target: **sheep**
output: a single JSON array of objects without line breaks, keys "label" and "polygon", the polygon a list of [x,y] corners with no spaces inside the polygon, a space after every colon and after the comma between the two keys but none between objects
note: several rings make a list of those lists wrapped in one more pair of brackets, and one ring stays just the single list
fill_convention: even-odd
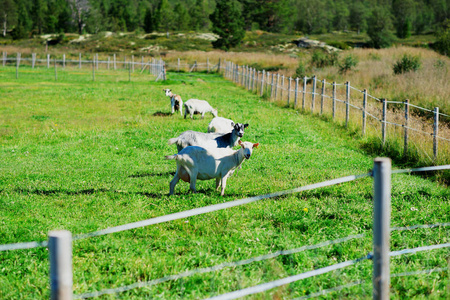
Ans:
[{"label": "sheep", "polygon": [[179,110],[180,111],[180,115],[182,115],[183,107],[183,102],[180,96],[172,93],[171,89],[163,89],[163,92],[164,90],[166,96],[170,97],[171,101],[171,111],[173,115],[174,113],[174,112]]},{"label": "sheep", "polygon": [[232,131],[233,129],[234,122],[232,120],[221,117],[214,117],[210,123],[209,123],[207,131],[209,133],[228,133]]},{"label": "sheep", "polygon": [[190,183],[190,189],[196,194],[196,180],[205,180],[216,179],[216,191],[221,187],[221,196],[223,196],[226,185],[227,178],[233,173],[236,168],[240,167],[244,159],[249,159],[252,153],[253,148],[258,147],[259,143],[254,144],[249,142],[244,142],[238,141],[241,146],[240,150],[224,149],[207,149],[196,146],[190,146],[185,148],[177,154],[164,157],[168,160],[176,160],[177,166],[176,173],[170,183],[170,190],[169,195],[173,195],[175,186],[180,179]]},{"label": "sheep", "polygon": [[225,134],[223,133],[207,133],[192,131],[191,130],[181,133],[178,137],[169,139],[168,145],[176,144],[179,153],[183,149],[189,146],[198,146],[208,148],[231,148],[237,145],[238,141],[242,137],[244,133],[244,129],[248,127],[248,124],[243,124],[239,123],[235,124],[233,122],[233,130],[230,132]]},{"label": "sheep", "polygon": [[189,113],[192,120],[193,118],[194,113],[199,113],[202,115],[202,119],[203,119],[206,112],[211,112],[215,118],[216,116],[217,118],[217,110],[212,107],[207,101],[204,100],[192,99],[187,100],[184,105],[185,107],[184,119],[187,115]]}]

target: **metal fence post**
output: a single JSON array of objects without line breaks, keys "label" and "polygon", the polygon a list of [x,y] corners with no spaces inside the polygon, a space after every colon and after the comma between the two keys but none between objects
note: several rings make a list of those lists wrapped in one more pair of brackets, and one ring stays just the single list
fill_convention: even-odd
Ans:
[{"label": "metal fence post", "polygon": [[382,300],[389,300],[390,271],[389,262],[390,221],[391,209],[391,160],[388,158],[376,158],[374,161],[373,175],[374,179],[374,199],[373,248],[373,299]]},{"label": "metal fence post", "polygon": [[366,114],[367,96],[367,89],[364,89],[363,94],[363,101],[362,118],[362,133],[364,137],[366,130]]},{"label": "metal fence post", "polygon": [[280,74],[277,73],[276,81],[275,86],[275,95],[274,99],[276,102],[278,94],[278,89],[280,78]]},{"label": "metal fence post", "polygon": [[314,113],[315,100],[316,88],[316,75],[314,75],[313,78],[313,86],[312,90],[311,105],[311,113]]},{"label": "metal fence post", "polygon": [[384,147],[386,140],[386,120],[387,104],[386,99],[382,99],[382,144]]},{"label": "metal fence post", "polygon": [[274,84],[274,75],[272,72],[271,76],[272,74],[271,80],[271,84],[270,99],[274,98],[273,97],[273,94],[274,90],[273,92]]},{"label": "metal fence post", "polygon": [[50,54],[47,54],[47,68],[50,68]]},{"label": "metal fence post", "polygon": [[283,74],[281,77],[280,95],[280,100],[283,101],[283,93],[285,80],[285,76]]},{"label": "metal fence post", "polygon": [[345,83],[346,87],[346,128],[348,128],[349,123],[349,119],[350,101],[350,82],[348,81]]},{"label": "metal fence post", "polygon": [[404,150],[403,157],[406,157],[408,152],[408,134],[409,116],[409,99],[407,99],[404,101],[405,107],[405,116],[404,135]]},{"label": "metal fence post", "polygon": [[262,97],[264,93],[264,84],[265,74],[265,70],[263,70],[262,73],[261,81],[260,96]]},{"label": "metal fence post", "polygon": [[295,88],[294,103],[294,108],[298,107],[297,106],[298,96],[298,90],[299,80],[298,76],[295,80]]},{"label": "metal fence post", "polygon": [[434,161],[436,164],[438,153],[438,143],[439,125],[439,107],[435,107],[434,112],[434,119],[433,138],[433,149]]},{"label": "metal fence post", "polygon": [[72,253],[72,236],[70,232],[65,230],[59,231],[50,231],[49,234],[48,243],[50,267],[50,277],[51,299],[56,300],[71,300],[73,296]]},{"label": "metal fence post", "polygon": [[291,91],[291,81],[292,79],[293,78],[289,77],[288,82],[288,92],[287,103],[288,107],[290,105]]},{"label": "metal fence post", "polygon": [[34,69],[36,60],[36,53],[32,53],[32,69]]}]

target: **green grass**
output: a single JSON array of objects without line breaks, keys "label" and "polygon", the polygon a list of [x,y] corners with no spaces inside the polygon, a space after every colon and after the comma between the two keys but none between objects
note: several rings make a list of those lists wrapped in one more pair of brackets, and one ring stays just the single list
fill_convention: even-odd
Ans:
[{"label": "green grass", "polygon": [[[30,70],[25,67],[16,81],[14,68],[0,68],[0,244],[46,240],[49,230],[68,229],[75,235],[186,210],[305,185],[349,175],[367,173],[373,166],[373,157],[364,152],[346,131],[323,120],[278,107],[214,75],[191,76],[170,73],[167,82],[154,82],[154,77],[134,74],[130,83],[127,72],[98,71],[95,83],[89,70],[60,71],[58,81],[54,81],[54,71],[45,69]],[[186,219],[73,242],[74,293],[79,294],[151,280],[186,271],[249,258],[285,249],[291,249],[364,232],[365,238],[236,267],[133,290],[104,298],[140,299],[145,298],[172,299],[198,299],[224,293],[364,256],[372,250],[372,178],[277,198]],[[169,100],[163,93],[162,88],[170,88],[186,100],[193,97],[207,100],[219,110],[219,115],[250,124],[242,140],[261,143],[250,158],[228,181],[224,198],[215,191],[213,181],[197,182],[197,194],[191,194],[187,183],[180,182],[176,187],[174,196],[168,197],[169,183],[175,170],[175,164],[162,158],[177,151],[166,142],[186,129],[205,131],[212,115],[192,120],[170,114]],[[450,191],[445,187],[417,176],[395,175],[392,179],[392,226],[402,226],[448,222]],[[32,299],[49,298],[48,253],[46,248],[0,252],[0,299]],[[371,298],[371,261],[364,261],[352,267],[297,282],[250,298],[293,298],[361,279],[369,283],[330,294],[327,298]],[[440,299],[448,297],[449,272],[394,278],[392,282],[391,294],[394,299],[417,297]],[[448,227],[392,232],[391,248],[395,250],[449,242]],[[391,259],[391,272],[396,273],[448,266],[449,250],[445,248]]]}]

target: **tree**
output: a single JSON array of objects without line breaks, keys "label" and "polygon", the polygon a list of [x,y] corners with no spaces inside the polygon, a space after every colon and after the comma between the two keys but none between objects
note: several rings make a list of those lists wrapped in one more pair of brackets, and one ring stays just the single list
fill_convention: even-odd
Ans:
[{"label": "tree", "polygon": [[368,25],[368,29],[367,33],[371,40],[371,43],[374,48],[387,48],[393,43],[394,37],[391,31],[393,27],[390,12],[383,7],[375,7],[369,19]]},{"label": "tree", "polygon": [[47,10],[47,3],[43,0],[33,0],[32,19],[34,26],[34,28],[37,28],[39,34],[42,34],[43,28],[44,28],[45,18]]},{"label": "tree", "polygon": [[212,43],[213,47],[219,49],[228,50],[232,47],[238,45],[245,35],[244,25],[239,4],[236,0],[217,0],[216,7],[213,13],[210,17],[213,27],[212,31],[221,37]]},{"label": "tree", "polygon": [[157,11],[156,20],[157,20],[156,25],[157,29],[162,29],[166,31],[167,35],[168,38],[169,34],[169,30],[172,26],[173,20],[172,12],[173,12],[172,8],[168,0],[161,0],[158,7]]},{"label": "tree", "polygon": [[396,33],[397,37],[402,38],[407,38],[411,36],[412,22],[414,14],[415,6],[415,2],[412,0],[393,0],[392,6],[395,19],[395,23]]},{"label": "tree", "polygon": [[436,33],[436,37],[437,39],[434,45],[434,48],[439,52],[444,55],[450,56],[450,19],[446,19],[441,25],[438,29]]},{"label": "tree", "polygon": [[340,31],[349,29],[348,28],[350,12],[345,1],[336,1],[335,4],[334,13],[333,24],[333,28]]},{"label": "tree", "polygon": [[149,7],[146,12],[144,20],[144,27],[143,27],[146,33],[150,33],[154,31],[156,27],[152,9],[153,8]]},{"label": "tree", "polygon": [[0,0],[0,7],[2,7],[2,12],[0,12],[0,19],[3,25],[3,30],[2,32],[4,38],[6,35],[7,28],[8,24],[13,25],[14,25],[14,21],[16,20],[16,6],[13,0]]},{"label": "tree", "polygon": [[195,5],[193,5],[189,11],[190,17],[190,25],[191,29],[196,31],[203,30],[207,29],[209,26],[209,13],[208,4],[206,0],[196,0]]},{"label": "tree", "polygon": [[188,30],[190,21],[190,16],[184,4],[180,2],[176,4],[174,9],[175,17],[175,22],[174,27],[176,30],[183,31]]},{"label": "tree", "polygon": [[367,29],[367,19],[370,13],[368,9],[363,3],[359,2],[354,2],[350,7],[350,11],[349,22],[352,29],[356,30],[359,35],[362,31],[366,31]]},{"label": "tree", "polygon": [[85,21],[85,17],[90,8],[90,5],[89,0],[67,0],[69,1],[72,8],[73,14],[73,18],[75,19],[77,26],[79,35],[80,34],[81,35],[83,31],[83,29],[86,25]]}]

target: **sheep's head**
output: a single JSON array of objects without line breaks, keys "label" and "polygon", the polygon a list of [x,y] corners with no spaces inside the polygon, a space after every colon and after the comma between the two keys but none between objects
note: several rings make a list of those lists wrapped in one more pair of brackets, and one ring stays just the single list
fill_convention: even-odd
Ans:
[{"label": "sheep's head", "polygon": [[247,159],[249,159],[252,153],[253,148],[257,148],[259,145],[259,143],[243,142],[239,140],[239,144],[242,148],[244,152],[244,157]]},{"label": "sheep's head", "polygon": [[217,109],[214,109],[210,112],[212,113],[214,117],[218,117],[218,113]]},{"label": "sheep's head", "polygon": [[163,90],[165,93],[165,95],[171,97],[172,95],[171,89],[163,89]]},{"label": "sheep's head", "polygon": [[232,125],[237,136],[241,138],[242,137],[244,133],[244,129],[248,127],[250,125],[246,124],[236,123],[238,124],[232,124]]}]

